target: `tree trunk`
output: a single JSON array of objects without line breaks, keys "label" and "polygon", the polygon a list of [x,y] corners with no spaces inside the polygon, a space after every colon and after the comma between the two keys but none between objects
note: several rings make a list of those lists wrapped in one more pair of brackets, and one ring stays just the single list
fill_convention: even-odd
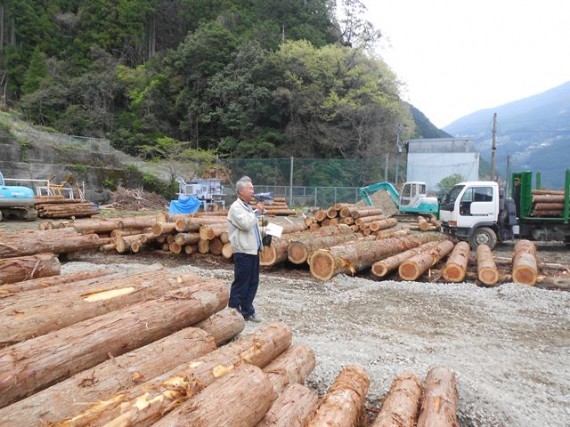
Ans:
[{"label": "tree trunk", "polygon": [[231,243],[225,243],[222,248],[222,256],[227,259],[231,258],[233,255],[233,248],[231,245]]},{"label": "tree trunk", "polygon": [[456,244],[454,248],[442,270],[442,275],[446,281],[453,282],[460,282],[464,281],[467,271],[468,261],[469,263],[470,246],[467,242],[461,241]]},{"label": "tree trunk", "polygon": [[[198,285],[205,280],[194,274],[188,273],[180,275],[170,274],[165,271],[155,271],[135,275],[108,280],[104,279],[95,284],[88,286],[77,286],[73,283],[60,286],[17,294],[7,300],[5,305],[0,309],[0,313],[5,315],[0,318],[0,347],[13,344],[33,337],[37,337],[79,322],[150,299],[157,298],[170,291],[185,287]],[[9,315],[10,312],[18,312],[18,316]]]},{"label": "tree trunk", "polygon": [[417,427],[458,427],[456,412],[458,396],[456,382],[456,376],[454,372],[444,367],[435,367],[430,370],[426,376],[424,391]]},{"label": "tree trunk", "polygon": [[380,208],[357,208],[359,209],[355,209],[351,210],[351,215],[354,219],[361,218],[366,216],[379,215],[383,214],[383,210]]},{"label": "tree trunk", "polygon": [[371,231],[377,231],[386,229],[394,227],[397,225],[397,219],[393,218],[385,218],[387,219],[380,220],[376,220],[370,223],[367,223]]},{"label": "tree trunk", "polygon": [[110,355],[117,356],[163,337],[207,318],[227,305],[229,294],[226,286],[214,280],[171,292],[162,298],[141,303],[78,323],[57,331],[13,345],[0,351],[0,408],[56,383],[76,373],[89,368],[103,361]]},{"label": "tree trunk", "polygon": [[536,284],[538,277],[538,269],[536,256],[537,252],[535,244],[527,240],[520,240],[515,243],[512,264],[513,266],[512,275],[514,283],[523,284],[532,286]]},{"label": "tree trunk", "polygon": [[[387,218],[382,214],[378,214],[380,215],[373,215],[361,217],[353,218],[356,225],[360,225],[372,223],[372,222],[386,220]],[[394,225],[398,222],[395,218],[389,218],[394,221]]]},{"label": "tree trunk", "polygon": [[454,246],[453,242],[446,240],[438,243],[437,247],[431,249],[426,252],[422,252],[408,259],[401,263],[398,270],[401,278],[405,280],[413,281],[417,279],[430,268],[436,265],[439,260],[451,252]]},{"label": "tree trunk", "polygon": [[225,309],[196,324],[195,327],[202,329],[213,337],[218,347],[228,342],[244,330],[245,326],[245,320],[241,314],[237,310],[227,307]]},{"label": "tree trunk", "polygon": [[315,415],[307,425],[309,427],[324,427],[328,426],[345,427],[351,427],[358,424],[363,413],[364,404],[370,383],[370,378],[364,368],[356,365],[350,365],[342,369],[334,382],[325,395]]},{"label": "tree trunk", "polygon": [[318,395],[316,391],[312,390],[301,384],[292,384],[285,389],[277,398],[265,416],[256,427],[303,427],[308,421],[312,415],[316,410],[318,403]]},{"label": "tree trunk", "polygon": [[351,242],[345,245],[333,246],[328,249],[320,249],[314,252],[311,257],[310,266],[310,270],[312,275],[317,278],[325,281],[340,273],[348,273],[352,274],[370,267],[374,262],[401,252],[418,246],[421,244],[438,238],[438,236],[424,235],[420,236],[406,236],[399,238],[395,238],[376,240],[367,240]]},{"label": "tree trunk", "polygon": [[200,239],[198,243],[198,252],[202,254],[204,254],[209,253],[210,249],[209,250],[210,245],[210,241],[208,240]]},{"label": "tree trunk", "polygon": [[264,367],[264,372],[268,375],[269,379],[273,386],[275,393],[279,394],[284,391],[287,386],[296,383],[304,383],[307,378],[314,368],[316,364],[316,359],[314,351],[306,345],[300,344],[295,344]]},{"label": "tree trunk", "polygon": [[401,263],[410,258],[420,253],[425,251],[430,250],[437,246],[439,242],[433,241],[424,244],[416,248],[411,249],[389,257],[377,262],[373,263],[371,270],[374,275],[378,277],[383,277],[400,266]]},{"label": "tree trunk", "polygon": [[422,388],[421,382],[415,374],[408,373],[397,376],[393,381],[390,388],[383,401],[381,409],[376,419],[371,427],[415,427],[418,418]]},{"label": "tree trunk", "polygon": [[181,232],[198,232],[202,225],[223,223],[227,223],[226,217],[222,216],[182,216],[176,219],[175,223],[175,227],[176,231]]},{"label": "tree trunk", "polygon": [[152,232],[150,233],[138,234],[127,236],[120,236],[115,238],[115,245],[116,251],[120,253],[124,253],[132,249],[133,244],[137,242],[143,244],[157,239],[158,235]]},{"label": "tree trunk", "polygon": [[288,259],[295,264],[302,264],[308,262],[314,252],[320,249],[326,249],[330,247],[355,241],[362,238],[361,234],[357,234],[350,231],[350,233],[328,236],[319,237],[315,236],[315,238],[308,240],[291,242],[288,247]]},{"label": "tree trunk", "polygon": [[120,390],[132,388],[140,384],[192,360],[216,350],[214,339],[206,332],[196,327],[189,327],[115,358],[110,359],[92,368],[78,373],[63,381],[0,410],[0,425],[7,427],[34,426],[41,427],[60,420],[73,417],[81,412],[82,408],[88,407],[90,402],[96,402],[104,399]]},{"label": "tree trunk", "polygon": [[157,235],[157,236],[172,233],[175,231],[175,223],[167,223],[157,222],[152,225],[151,230],[152,234]]},{"label": "tree trunk", "polygon": [[145,426],[152,424],[178,404],[187,400],[232,371],[237,365],[248,364],[263,367],[282,353],[291,345],[292,335],[291,329],[283,323],[273,323],[259,329],[254,333],[232,342],[188,363],[125,392],[110,396],[87,409],[71,420],[62,420],[57,425],[61,427],[68,426],[80,427],[85,426],[119,425],[126,426],[134,425]]},{"label": "tree trunk", "polygon": [[0,285],[14,283],[32,279],[59,275],[61,270],[61,265],[56,255],[52,254],[39,254],[28,256],[0,259]]},{"label": "tree trunk", "polygon": [[258,424],[270,408],[277,396],[272,389],[268,379],[261,369],[255,366],[245,364],[235,368],[232,372],[208,387],[196,396],[183,403],[152,426],[158,427],[211,426],[254,426]]},{"label": "tree trunk", "polygon": [[198,243],[200,239],[200,234],[195,232],[193,233],[179,233],[175,235],[175,241],[178,245],[182,246],[189,245],[193,245]]},{"label": "tree trunk", "polygon": [[490,247],[484,244],[482,244],[477,247],[476,257],[477,261],[477,265],[478,277],[479,281],[488,286],[492,286],[496,285],[499,280],[499,275]]},{"label": "tree trunk", "polygon": [[224,232],[228,232],[228,222],[223,222],[225,223],[221,223],[204,225],[200,228],[199,233],[200,238],[204,240],[212,240],[220,235]]},{"label": "tree trunk", "polygon": [[352,231],[345,225],[341,224],[339,225],[322,227],[315,231],[292,232],[282,235],[282,238],[273,238],[271,246],[265,246],[261,252],[260,257],[260,265],[265,266],[270,266],[283,262],[287,259],[291,241],[292,242],[304,242],[327,236],[342,235],[352,235]]},{"label": "tree trunk", "polygon": [[211,240],[210,239],[209,249],[210,253],[214,255],[221,255],[222,253],[223,248],[223,244],[219,238],[215,238]]},{"label": "tree trunk", "polygon": [[100,270],[85,272],[79,272],[42,278],[27,280],[18,283],[8,284],[0,286],[0,298],[2,298],[21,292],[29,291],[37,289],[41,289],[73,282],[77,282],[90,279],[98,279],[98,278],[116,273],[116,271],[107,269],[108,270]]},{"label": "tree trunk", "polygon": [[34,231],[14,233],[3,235],[0,245],[0,258],[5,258],[32,255],[40,253],[51,252],[57,254],[74,252],[82,250],[97,249],[100,244],[99,236],[95,234],[91,234],[83,235],[78,233],[73,229],[63,229],[59,230],[54,230]]}]

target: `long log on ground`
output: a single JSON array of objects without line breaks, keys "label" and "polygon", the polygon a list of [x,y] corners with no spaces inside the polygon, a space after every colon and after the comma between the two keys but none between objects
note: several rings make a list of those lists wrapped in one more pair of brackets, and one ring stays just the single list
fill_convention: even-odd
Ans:
[{"label": "long log on ground", "polygon": [[436,247],[415,255],[401,263],[398,269],[399,275],[403,280],[415,281],[430,268],[436,265],[440,260],[451,252],[454,246],[453,242],[446,240],[438,243]]},{"label": "long log on ground", "polygon": [[372,264],[371,271],[375,276],[379,277],[383,277],[392,271],[398,268],[402,262],[422,252],[432,249],[437,246],[439,242],[435,241],[432,241],[415,248],[413,248],[395,255],[388,257],[380,261],[378,261]]},{"label": "long log on ground", "polygon": [[464,281],[467,271],[468,261],[469,263],[470,245],[466,242],[462,241],[457,243],[448,258],[442,270],[442,275],[446,281],[458,283]]},{"label": "long log on ground", "polygon": [[[77,232],[86,233],[94,233],[99,234],[108,233],[114,230],[120,229],[124,228],[122,223],[121,218],[111,218],[107,219],[82,219],[73,221],[66,224],[65,226],[74,228]],[[53,228],[59,228],[58,226]]]},{"label": "long log on ground", "polygon": [[516,242],[514,247],[512,263],[512,277],[514,283],[523,284],[532,286],[536,284],[538,277],[538,271],[536,255],[537,254],[536,245],[530,241],[522,239]]},{"label": "long log on ground", "polygon": [[388,229],[389,230],[380,230],[374,233],[377,239],[382,239],[395,237],[399,237],[411,234],[409,229],[392,230]]},{"label": "long log on ground", "polygon": [[155,427],[215,426],[254,426],[260,422],[270,408],[276,396],[267,377],[259,367],[244,364],[207,388],[195,397],[183,403],[173,411],[154,424]]},{"label": "long log on ground", "polygon": [[383,210],[380,208],[359,208],[355,209],[352,209],[350,213],[351,213],[351,215],[354,219],[361,218],[366,216],[379,215],[383,214]]},{"label": "long log on ground", "polygon": [[379,413],[371,427],[415,427],[418,418],[422,391],[422,385],[417,375],[410,373],[406,373],[397,376],[393,381],[389,390],[384,399]]},{"label": "long log on ground", "polygon": [[477,247],[476,253],[477,265],[477,269],[478,277],[479,281],[488,286],[492,286],[496,285],[499,280],[499,273],[490,248],[486,244],[482,244]]},{"label": "long log on ground", "polygon": [[73,229],[62,229],[60,230],[49,230],[15,233],[4,235],[0,244],[0,258],[5,258],[23,256],[49,252],[56,254],[75,252],[80,250],[97,249],[101,243],[98,234],[79,234]]},{"label": "long log on ground", "polygon": [[61,265],[56,255],[46,253],[12,258],[0,259],[0,285],[9,284],[37,278],[41,278],[59,275],[61,271]]},{"label": "long log on ground", "polygon": [[[109,280],[105,280],[90,286],[77,286],[73,283],[53,288],[42,289],[13,295],[0,310],[0,343],[1,347],[43,335],[91,318],[138,303],[161,296],[170,291],[203,283],[204,279],[194,274],[188,273],[179,275],[167,273],[166,271],[155,271]],[[9,314],[18,313],[17,317]]]},{"label": "long log on ground", "polygon": [[279,394],[284,391],[287,386],[296,383],[304,383],[307,378],[314,368],[316,364],[316,359],[314,351],[306,345],[300,344],[294,344],[263,368],[264,371],[268,376],[275,392]]},{"label": "long log on ground", "polygon": [[287,259],[289,247],[291,242],[305,242],[314,239],[324,238],[325,236],[342,235],[352,235],[352,232],[349,227],[343,224],[338,225],[322,227],[314,231],[306,231],[283,234],[281,238],[273,238],[271,246],[265,246],[260,254],[260,265],[265,266],[270,266],[283,262]]},{"label": "long log on ground", "polygon": [[562,211],[564,208],[564,203],[562,202],[544,202],[540,203],[536,203],[533,208],[537,211]]},{"label": "long log on ground", "polygon": [[[302,233],[291,234],[283,244],[284,246],[286,244],[285,248],[281,248],[275,252],[280,254],[279,258],[275,257],[280,261],[289,258],[290,261],[296,264],[302,264],[308,259],[309,253],[306,245],[317,240],[323,242],[324,247],[330,246],[330,243],[325,243],[326,237],[337,236],[354,236],[352,231],[346,224],[338,224],[338,225],[322,227],[315,231]],[[282,259],[283,255],[285,255],[285,259]]]},{"label": "long log on ground", "polygon": [[308,421],[318,406],[318,393],[301,384],[292,384],[285,389],[277,398],[265,416],[256,427],[303,427]]},{"label": "long log on ground", "polygon": [[41,427],[62,419],[71,418],[96,402],[114,394],[121,390],[132,388],[194,359],[214,351],[216,347],[213,337],[198,327],[189,327],[115,358],[106,361],[87,370],[78,373],[63,381],[4,408],[0,409],[0,425],[7,427]]},{"label": "long log on ground", "polygon": [[133,305],[122,310],[115,311],[84,321],[54,332],[13,345],[0,351],[0,408],[56,383],[76,373],[102,362],[111,355],[115,357],[168,335],[176,331],[204,320],[227,305],[229,294],[226,286],[215,280],[209,281],[168,293],[163,298]]},{"label": "long log on ground", "polygon": [[441,236],[431,235],[410,236],[412,235],[399,238],[393,238],[377,240],[372,240],[354,241],[344,245],[333,246],[328,249],[320,249],[314,252],[311,257],[310,266],[311,274],[318,279],[326,281],[338,274],[345,273],[354,274],[367,268],[370,268],[373,263],[382,259],[418,246],[429,241],[441,239]]},{"label": "long log on ground", "polygon": [[106,269],[93,271],[71,273],[44,278],[32,279],[10,284],[0,286],[0,298],[2,298],[21,292],[50,287],[72,282],[76,282],[91,279],[98,279],[98,278],[116,273],[116,270]]},{"label": "long log on ground", "polygon": [[225,309],[196,324],[195,327],[202,329],[203,330],[212,336],[213,336],[217,347],[223,345],[243,331],[245,327],[245,320],[241,314],[237,310],[227,307]]},{"label": "long log on ground", "polygon": [[307,425],[309,427],[324,427],[328,426],[345,427],[350,427],[358,425],[359,420],[363,413],[364,404],[370,383],[370,379],[368,374],[364,368],[356,365],[348,365],[339,373],[334,382],[325,395],[314,416]]},{"label": "long log on ground", "polygon": [[181,402],[187,400],[229,373],[236,367],[245,363],[263,367],[282,353],[291,345],[292,335],[291,329],[283,323],[273,323],[259,329],[254,333],[219,348],[210,353],[172,370],[132,389],[126,390],[95,404],[75,417],[54,423],[58,427],[72,427],[112,425],[129,425],[146,426],[155,422]]},{"label": "long log on ground", "polygon": [[317,250],[330,248],[338,245],[349,244],[364,239],[369,240],[373,240],[373,237],[364,238],[359,234],[351,232],[347,234],[329,236],[325,236],[321,238],[317,238],[300,242],[293,242],[289,245],[288,252],[288,257],[291,262],[295,264],[299,264],[308,263],[312,256]]},{"label": "long log on ground", "polygon": [[458,423],[456,414],[458,397],[456,381],[456,376],[454,372],[444,367],[435,367],[430,369],[426,377],[420,412],[417,427],[458,427]]}]

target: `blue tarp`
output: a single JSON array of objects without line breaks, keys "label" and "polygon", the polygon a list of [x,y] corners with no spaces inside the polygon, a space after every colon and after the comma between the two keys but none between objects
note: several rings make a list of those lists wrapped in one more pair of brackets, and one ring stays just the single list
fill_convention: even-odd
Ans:
[{"label": "blue tarp", "polygon": [[192,195],[187,198],[178,200],[170,200],[169,213],[172,214],[192,214],[196,212],[200,207],[202,203],[195,195]]}]

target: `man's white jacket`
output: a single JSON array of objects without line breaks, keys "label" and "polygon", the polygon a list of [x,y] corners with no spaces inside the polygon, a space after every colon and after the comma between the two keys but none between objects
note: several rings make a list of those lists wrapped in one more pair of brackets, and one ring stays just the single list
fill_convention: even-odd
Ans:
[{"label": "man's white jacket", "polygon": [[257,255],[259,250],[259,244],[256,232],[259,233],[258,216],[255,210],[241,199],[237,199],[230,207],[227,218],[228,222],[228,236],[234,253],[244,253],[253,255]]}]

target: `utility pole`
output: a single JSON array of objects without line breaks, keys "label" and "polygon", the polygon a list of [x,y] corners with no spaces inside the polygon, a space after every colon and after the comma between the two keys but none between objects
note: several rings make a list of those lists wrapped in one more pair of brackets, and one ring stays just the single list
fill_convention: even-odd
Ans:
[{"label": "utility pole", "polygon": [[496,180],[496,123],[497,113],[495,112],[493,116],[492,142],[491,161],[491,180]]}]

